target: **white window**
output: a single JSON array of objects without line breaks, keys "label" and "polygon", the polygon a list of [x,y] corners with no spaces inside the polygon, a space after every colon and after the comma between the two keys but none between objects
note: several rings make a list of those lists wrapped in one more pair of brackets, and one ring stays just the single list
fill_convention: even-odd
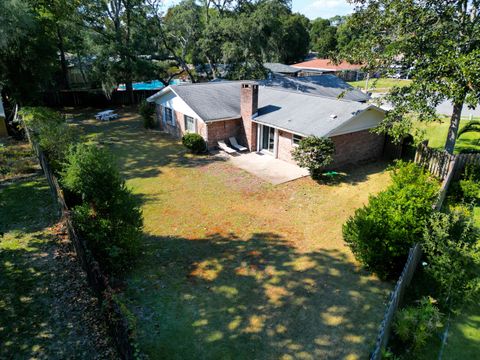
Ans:
[{"label": "white window", "polygon": [[297,146],[303,138],[303,137],[299,135],[293,134],[292,140],[292,144]]},{"label": "white window", "polygon": [[171,108],[165,107],[165,121],[166,123],[174,126],[176,125],[175,122],[173,111]]},{"label": "white window", "polygon": [[195,119],[189,116],[185,115],[184,114],[185,126],[185,130],[188,132],[192,133],[196,132],[195,121]]}]

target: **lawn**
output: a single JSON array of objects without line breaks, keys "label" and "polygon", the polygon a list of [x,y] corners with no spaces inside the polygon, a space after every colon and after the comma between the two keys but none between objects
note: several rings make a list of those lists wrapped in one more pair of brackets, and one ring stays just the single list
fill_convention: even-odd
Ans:
[{"label": "lawn", "polygon": [[[0,359],[70,359],[115,358],[107,337],[96,300],[89,291],[84,274],[71,252],[68,242],[60,241],[55,227],[58,213],[45,179],[38,172],[25,177],[26,165],[33,171],[38,171],[38,165],[33,159],[26,143],[12,142],[3,148],[4,159],[16,159],[12,162],[8,160],[8,179],[0,179],[0,261]],[[13,174],[17,174],[23,179],[15,178]]]},{"label": "lawn", "polygon": [[[424,132],[424,138],[429,140],[429,145],[430,147],[442,149],[444,147],[449,127],[449,118],[442,118],[440,121],[426,124],[424,123],[416,123],[416,128]],[[462,135],[457,139],[455,150],[456,153],[466,150],[473,150],[480,151],[480,133],[469,132]],[[461,128],[471,120],[463,118],[461,121],[460,128]]]},{"label": "lawn", "polygon": [[142,256],[134,271],[128,275],[126,287],[121,295],[137,318],[140,348],[152,358],[165,359],[303,358],[358,359],[367,357],[373,345],[391,285],[380,281],[360,268],[342,241],[341,226],[350,214],[367,201],[368,195],[384,189],[390,181],[384,164],[370,164],[351,170],[339,184],[321,185],[307,178],[277,186],[272,186],[216,157],[209,156],[197,157],[187,154],[179,142],[158,132],[144,130],[136,115],[121,110],[121,119],[110,123],[100,123],[86,116],[77,116],[78,122],[92,139],[110,147],[117,156],[128,185],[140,199],[145,220],[145,236]]},{"label": "lawn", "polygon": [[[411,80],[396,79],[390,78],[380,78],[376,79],[368,79],[368,92],[387,92],[395,86],[401,87],[406,86],[410,84]],[[359,80],[361,81],[347,82],[351,85],[365,90],[366,80]]]}]

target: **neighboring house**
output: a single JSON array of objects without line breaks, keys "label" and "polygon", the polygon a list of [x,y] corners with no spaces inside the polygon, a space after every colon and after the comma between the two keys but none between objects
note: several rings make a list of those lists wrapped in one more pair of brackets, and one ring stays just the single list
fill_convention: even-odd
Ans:
[{"label": "neighboring house", "polygon": [[370,100],[370,96],[358,89],[353,87],[338,77],[330,74],[302,77],[297,77],[293,78],[288,76],[283,76],[275,73],[270,79],[259,81],[259,84],[268,86],[279,87],[288,90],[334,98],[363,102]]},{"label": "neighboring house", "polygon": [[216,148],[218,140],[227,140],[233,136],[251,151],[258,151],[292,163],[291,151],[303,137],[313,135],[321,137],[330,137],[336,145],[335,166],[378,158],[382,155],[385,140],[384,136],[371,133],[370,129],[377,126],[384,119],[384,111],[375,106],[361,102],[344,100],[283,89],[279,87],[261,86],[254,82],[214,82],[194,84],[174,85],[166,87],[146,100],[156,104],[157,124],[160,129],[179,137],[188,132],[198,133],[204,138],[210,148]]},{"label": "neighboring house", "polygon": [[[6,125],[6,117],[1,97],[0,98],[0,137],[4,137],[8,136]],[[0,91],[1,93],[1,88]]]},{"label": "neighboring house", "polygon": [[279,63],[264,63],[263,66],[272,74],[279,74],[288,76],[292,77],[296,77],[301,70],[302,69],[295,68],[291,66]]},{"label": "neighboring house", "polygon": [[354,64],[349,63],[344,61],[338,64],[335,64],[328,59],[314,59],[307,61],[303,62],[292,65],[292,67],[302,70],[300,74],[302,76],[306,76],[322,74],[333,74],[347,81],[353,81],[362,80],[364,76],[363,72],[361,71],[362,65]]}]

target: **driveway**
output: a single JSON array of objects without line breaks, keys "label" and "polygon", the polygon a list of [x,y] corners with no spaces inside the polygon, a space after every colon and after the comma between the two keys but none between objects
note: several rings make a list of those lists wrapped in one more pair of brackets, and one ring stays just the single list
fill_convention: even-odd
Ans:
[{"label": "driveway", "polygon": [[237,167],[242,169],[258,177],[275,185],[281,184],[310,175],[307,169],[300,168],[299,166],[274,158],[270,155],[259,152],[249,152],[251,153],[240,154],[232,156],[221,153],[217,156],[227,157],[230,162]]}]

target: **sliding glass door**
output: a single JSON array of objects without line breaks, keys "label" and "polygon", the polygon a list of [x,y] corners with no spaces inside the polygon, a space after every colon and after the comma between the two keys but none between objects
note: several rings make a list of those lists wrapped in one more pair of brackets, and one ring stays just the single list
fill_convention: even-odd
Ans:
[{"label": "sliding glass door", "polygon": [[275,139],[275,130],[274,128],[263,125],[262,126],[261,150],[265,150],[273,154],[274,153]]}]

